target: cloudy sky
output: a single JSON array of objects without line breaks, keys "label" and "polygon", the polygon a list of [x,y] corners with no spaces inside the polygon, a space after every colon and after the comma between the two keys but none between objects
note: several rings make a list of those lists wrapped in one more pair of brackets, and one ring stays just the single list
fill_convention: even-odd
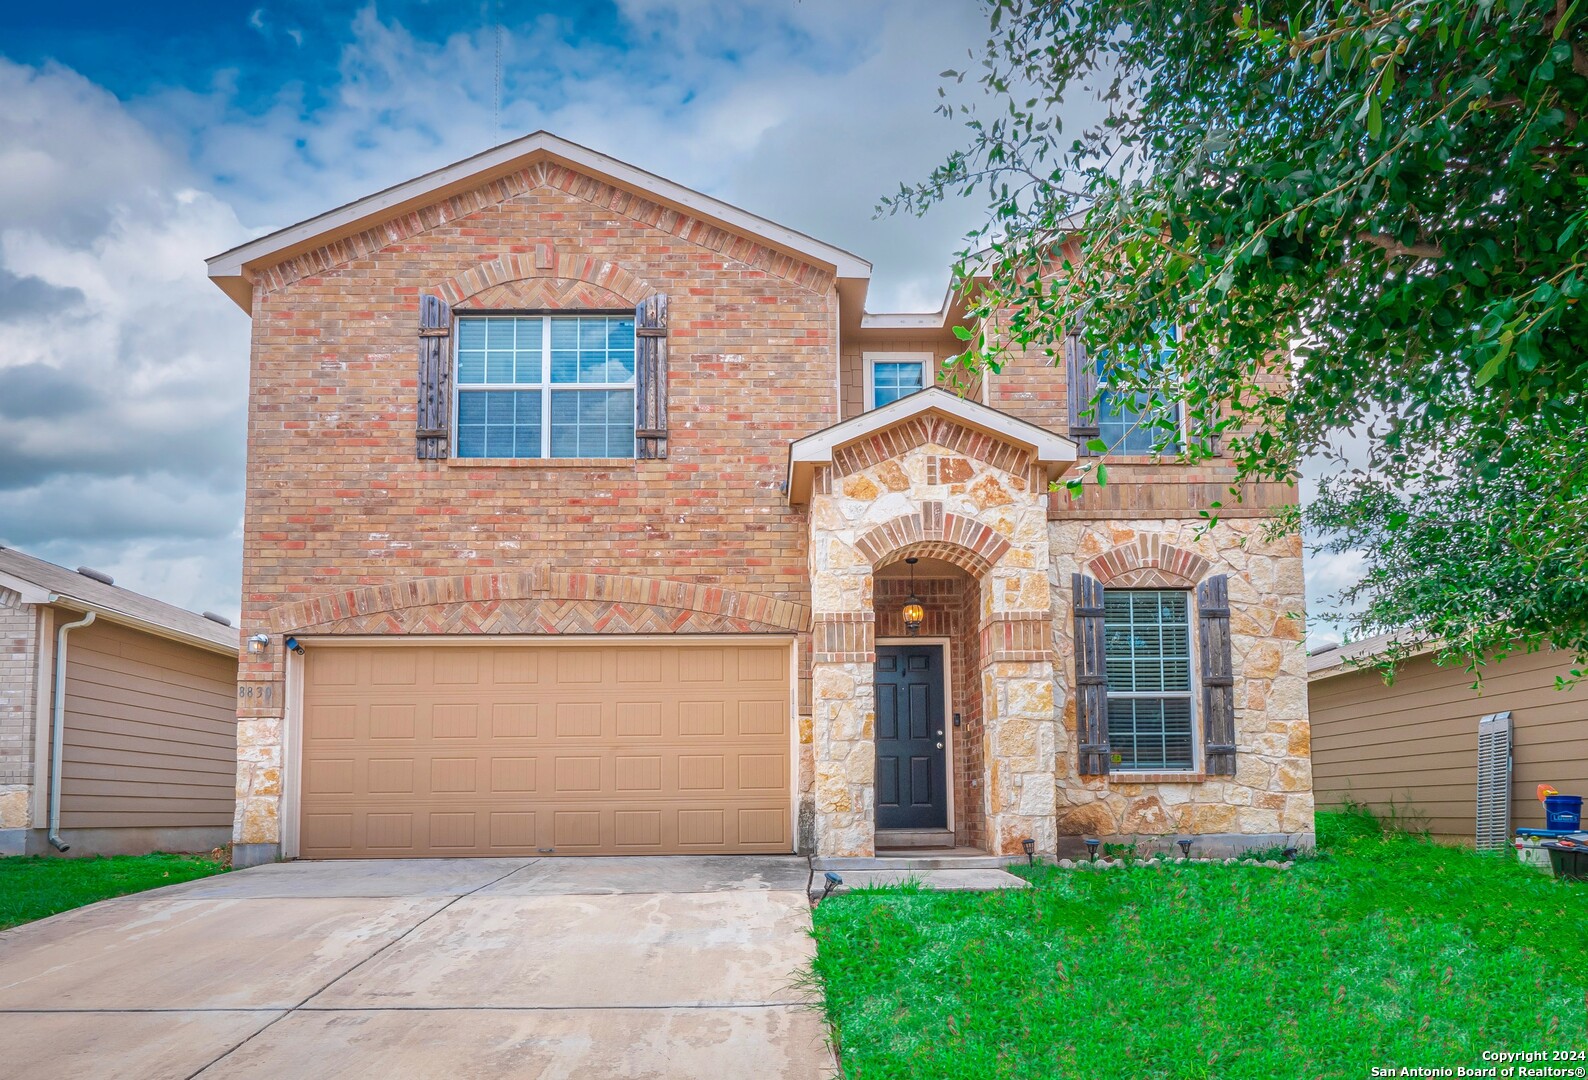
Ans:
[{"label": "cloudy sky", "polygon": [[[236,4],[221,0],[167,0],[150,6],[83,0],[66,10],[37,4],[9,8],[0,53],[0,439],[0,542],[71,567],[86,563],[112,573],[121,584],[188,607],[237,614],[248,321],[205,277],[205,256],[541,127],[861,254],[875,262],[872,310],[936,309],[959,238],[978,220],[975,204],[944,207],[923,220],[873,217],[877,198],[924,174],[960,142],[960,128],[935,114],[939,71],[959,65],[986,29],[977,4],[912,0],[617,0],[613,3],[417,0],[360,4],[326,0]],[[1311,562],[1308,586],[1321,596],[1351,578],[1351,559]],[[498,41],[503,74],[499,117],[494,106]]]}]

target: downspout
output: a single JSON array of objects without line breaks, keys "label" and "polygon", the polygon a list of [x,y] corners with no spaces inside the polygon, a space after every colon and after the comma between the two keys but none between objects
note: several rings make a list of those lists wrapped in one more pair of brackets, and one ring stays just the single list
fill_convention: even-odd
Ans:
[{"label": "downspout", "polygon": [[90,611],[80,620],[62,625],[57,628],[55,655],[55,672],[52,725],[51,776],[48,827],[48,840],[58,850],[65,853],[70,847],[59,837],[65,712],[65,692],[67,649],[67,634],[72,630],[88,626],[95,622],[96,612]]}]

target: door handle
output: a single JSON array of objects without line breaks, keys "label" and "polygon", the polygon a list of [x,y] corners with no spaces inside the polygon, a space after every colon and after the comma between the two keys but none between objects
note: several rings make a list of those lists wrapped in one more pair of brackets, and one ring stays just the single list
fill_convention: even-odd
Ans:
[{"label": "door handle", "polygon": [[936,744],[936,748],[941,749],[944,747],[944,743],[939,740]]}]

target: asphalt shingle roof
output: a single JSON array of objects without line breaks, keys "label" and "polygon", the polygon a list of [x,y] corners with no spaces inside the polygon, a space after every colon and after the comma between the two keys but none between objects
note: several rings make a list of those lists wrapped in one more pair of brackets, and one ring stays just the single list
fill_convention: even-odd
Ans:
[{"label": "asphalt shingle roof", "polygon": [[118,616],[123,620],[157,630],[170,632],[214,646],[220,651],[236,652],[239,647],[239,631],[198,614],[116,585],[110,585],[10,548],[0,548],[0,572],[59,595],[68,607],[80,606]]}]

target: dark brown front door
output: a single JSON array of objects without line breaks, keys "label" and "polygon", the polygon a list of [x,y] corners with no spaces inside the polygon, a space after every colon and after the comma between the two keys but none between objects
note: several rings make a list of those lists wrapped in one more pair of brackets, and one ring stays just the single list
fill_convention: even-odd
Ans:
[{"label": "dark brown front door", "polygon": [[943,647],[938,645],[879,646],[876,651],[876,698],[877,828],[882,829],[946,829],[947,821]]}]

